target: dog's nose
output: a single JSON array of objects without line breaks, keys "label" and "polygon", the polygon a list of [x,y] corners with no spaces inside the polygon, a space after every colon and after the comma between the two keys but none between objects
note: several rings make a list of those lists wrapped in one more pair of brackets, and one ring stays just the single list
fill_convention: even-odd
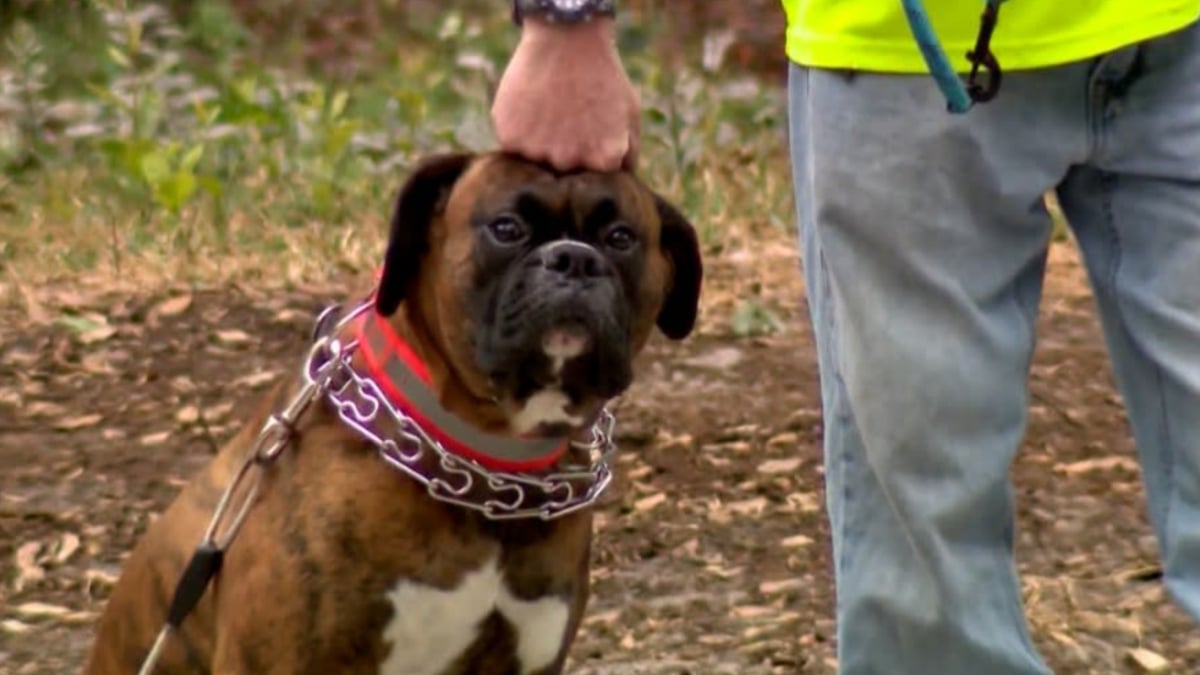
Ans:
[{"label": "dog's nose", "polygon": [[605,276],[607,272],[607,265],[605,259],[591,246],[575,241],[563,240],[548,244],[543,247],[541,253],[542,264],[545,269],[562,275],[568,278],[591,278]]}]

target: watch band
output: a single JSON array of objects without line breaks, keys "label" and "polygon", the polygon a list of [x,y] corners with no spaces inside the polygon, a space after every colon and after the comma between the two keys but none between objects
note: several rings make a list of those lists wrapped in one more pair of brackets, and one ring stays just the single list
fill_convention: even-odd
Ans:
[{"label": "watch band", "polygon": [[519,26],[525,17],[534,16],[558,23],[580,23],[598,16],[615,16],[615,0],[513,0],[513,19]]}]

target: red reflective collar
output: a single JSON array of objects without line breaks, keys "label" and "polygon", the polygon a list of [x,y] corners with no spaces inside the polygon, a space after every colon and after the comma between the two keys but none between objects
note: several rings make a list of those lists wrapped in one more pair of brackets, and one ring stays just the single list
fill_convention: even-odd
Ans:
[{"label": "red reflective collar", "polygon": [[411,418],[428,435],[442,444],[447,451],[475,462],[491,470],[514,473],[536,472],[548,469],[560,460],[569,448],[569,441],[564,439],[516,438],[485,433],[444,409],[437,401],[432,388],[433,383],[427,366],[410,346],[396,332],[389,322],[372,309],[362,314],[354,323],[354,329],[367,375],[380,389],[395,408]]}]

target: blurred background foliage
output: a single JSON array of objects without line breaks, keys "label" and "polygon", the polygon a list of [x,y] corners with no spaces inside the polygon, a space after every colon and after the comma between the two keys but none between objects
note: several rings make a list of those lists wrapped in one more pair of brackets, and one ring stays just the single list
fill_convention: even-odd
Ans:
[{"label": "blurred background foliage", "polygon": [[[495,85],[518,36],[504,0],[170,0],[152,1],[0,0],[0,271],[27,281],[62,277],[84,271],[124,274],[149,270],[207,280],[241,277],[311,278],[367,265],[378,252],[392,196],[412,163],[423,154],[450,149],[487,149],[492,141],[487,111]],[[784,99],[783,17],[777,1],[623,0],[619,28],[620,47],[643,98],[645,147],[640,171],[652,184],[682,206],[701,228],[708,254],[715,256],[768,230],[787,233],[791,224]]]}]

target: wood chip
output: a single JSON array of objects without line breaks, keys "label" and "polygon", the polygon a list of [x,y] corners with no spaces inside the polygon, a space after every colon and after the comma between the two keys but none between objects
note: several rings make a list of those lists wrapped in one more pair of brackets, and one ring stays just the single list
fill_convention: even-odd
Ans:
[{"label": "wood chip", "polygon": [[770,475],[785,474],[793,473],[801,466],[801,459],[797,458],[789,459],[770,460],[762,463],[756,468],[759,473]]},{"label": "wood chip", "polygon": [[1170,665],[1169,661],[1161,655],[1153,651],[1142,648],[1135,648],[1128,651],[1128,656],[1130,661],[1141,669],[1141,672],[1150,673],[1163,673],[1168,672]]},{"label": "wood chip", "polygon": [[802,589],[804,586],[804,581],[799,578],[791,578],[772,581],[767,581],[760,583],[758,591],[764,595],[776,595]]},{"label": "wood chip", "polygon": [[769,438],[766,444],[768,449],[784,447],[792,447],[799,444],[800,439],[798,434],[794,432],[784,432]]},{"label": "wood chip", "polygon": [[65,616],[71,613],[70,608],[35,601],[21,604],[14,608],[16,613],[24,617],[32,619],[47,618],[56,618]]},{"label": "wood chip", "polygon": [[160,303],[150,310],[150,316],[166,318],[178,316],[187,311],[191,306],[194,298],[190,295],[182,295],[170,298]]},{"label": "wood chip", "polygon": [[744,619],[753,619],[766,617],[778,612],[775,608],[764,606],[740,606],[733,608],[732,612],[736,617]]},{"label": "wood chip", "polygon": [[237,329],[218,330],[215,334],[217,341],[226,345],[240,345],[248,343],[252,341],[251,336],[244,331]]},{"label": "wood chip", "polygon": [[203,417],[206,422],[210,423],[217,422],[226,417],[234,409],[234,404],[231,400],[225,402],[216,404],[203,410]]},{"label": "wood chip", "polygon": [[638,512],[647,512],[657,507],[665,502],[667,498],[665,493],[656,493],[656,494],[645,497],[636,501],[633,506],[634,510]]},{"label": "wood chip", "polygon": [[177,411],[175,417],[176,421],[182,424],[189,425],[197,422],[200,418],[200,412],[197,406],[190,405],[182,408]]},{"label": "wood chip", "polygon": [[96,413],[89,414],[64,418],[55,422],[54,428],[61,431],[69,431],[81,429],[94,426],[103,420],[103,415]]},{"label": "wood chip", "polygon": [[1139,465],[1133,458],[1122,456],[1112,456],[1103,458],[1084,460],[1071,463],[1055,465],[1054,470],[1059,473],[1065,474],[1069,476],[1083,474],[1098,471],[1121,469],[1132,472],[1138,471]]},{"label": "wood chip", "polygon": [[761,515],[766,509],[768,505],[768,501],[766,497],[757,497],[752,499],[729,503],[725,505],[725,509],[734,514],[745,516]]},{"label": "wood chip", "polygon": [[161,445],[168,441],[172,435],[172,431],[163,431],[143,435],[139,439],[139,443],[144,446],[154,446]]},{"label": "wood chip", "polygon": [[277,371],[261,371],[241,377],[233,382],[233,386],[238,387],[244,387],[250,389],[257,389],[275,380],[278,375]]},{"label": "wood chip", "polygon": [[808,546],[814,543],[814,540],[809,536],[801,534],[797,534],[786,538],[780,541],[780,546],[787,549],[800,548]]},{"label": "wood chip", "polygon": [[73,533],[64,533],[62,537],[57,551],[54,557],[54,562],[59,565],[66,563],[81,548],[81,541],[79,536]]},{"label": "wood chip", "polygon": [[0,630],[7,633],[15,635],[25,634],[32,630],[32,626],[29,625],[14,619],[7,619],[0,622]]},{"label": "wood chip", "polygon": [[43,547],[41,543],[36,541],[30,541],[18,548],[14,556],[17,569],[17,577],[14,583],[14,590],[19,593],[30,584],[44,579],[46,575],[45,571],[38,562],[38,557]]}]

